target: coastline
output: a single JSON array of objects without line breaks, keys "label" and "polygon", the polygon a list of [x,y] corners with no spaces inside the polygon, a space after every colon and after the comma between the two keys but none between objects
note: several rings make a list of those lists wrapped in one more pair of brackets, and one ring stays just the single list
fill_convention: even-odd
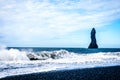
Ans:
[{"label": "coastline", "polygon": [[108,67],[102,67],[94,68],[78,69],[69,70],[53,71],[46,72],[36,73],[28,74],[20,75],[10,76],[3,78],[0,79],[1,80],[120,80],[120,66],[112,66]]}]

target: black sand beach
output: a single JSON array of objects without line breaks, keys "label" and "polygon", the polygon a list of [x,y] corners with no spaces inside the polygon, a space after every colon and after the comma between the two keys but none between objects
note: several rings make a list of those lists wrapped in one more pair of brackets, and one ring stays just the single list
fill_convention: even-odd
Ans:
[{"label": "black sand beach", "polygon": [[110,67],[104,67],[94,68],[80,69],[70,70],[54,71],[47,72],[37,73],[22,75],[12,76],[0,79],[1,80],[120,80],[120,66],[114,66]]}]

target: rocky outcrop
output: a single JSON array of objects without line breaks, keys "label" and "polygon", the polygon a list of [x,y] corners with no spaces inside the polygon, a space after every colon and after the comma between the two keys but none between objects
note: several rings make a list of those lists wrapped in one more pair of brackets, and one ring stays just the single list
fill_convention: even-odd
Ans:
[{"label": "rocky outcrop", "polygon": [[90,48],[98,48],[98,46],[96,40],[96,35],[95,37],[96,32],[95,28],[92,28],[91,35],[91,42],[89,46],[87,47]]}]

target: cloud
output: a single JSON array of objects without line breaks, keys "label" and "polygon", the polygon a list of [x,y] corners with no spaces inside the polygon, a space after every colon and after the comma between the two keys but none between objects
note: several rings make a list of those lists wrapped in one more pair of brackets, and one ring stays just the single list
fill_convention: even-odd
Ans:
[{"label": "cloud", "polygon": [[73,33],[82,29],[87,29],[93,27],[101,27],[109,24],[115,20],[120,19],[120,9],[119,0],[94,0],[96,1],[90,0],[46,0],[4,0],[0,0],[0,21],[2,21],[2,24],[0,28],[0,34],[1,36],[5,36],[3,40],[1,41],[10,40],[8,41],[13,41],[13,39],[20,43],[25,42],[23,43],[28,42],[37,41],[37,39],[43,40],[48,39],[53,39],[57,37],[62,38],[67,36]]}]

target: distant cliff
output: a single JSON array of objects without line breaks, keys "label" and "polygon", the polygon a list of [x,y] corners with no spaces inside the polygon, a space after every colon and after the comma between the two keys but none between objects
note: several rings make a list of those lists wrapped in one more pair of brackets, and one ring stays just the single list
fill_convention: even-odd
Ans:
[{"label": "distant cliff", "polygon": [[91,35],[91,42],[89,46],[87,47],[90,48],[98,48],[98,46],[96,40],[96,35],[95,37],[96,32],[95,28],[92,28]]}]

